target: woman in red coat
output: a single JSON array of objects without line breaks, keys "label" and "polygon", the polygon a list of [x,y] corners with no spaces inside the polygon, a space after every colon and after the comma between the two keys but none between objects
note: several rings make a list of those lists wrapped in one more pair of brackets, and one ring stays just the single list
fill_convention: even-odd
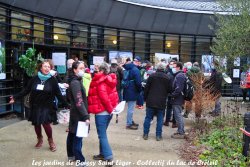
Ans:
[{"label": "woman in red coat", "polygon": [[107,138],[107,134],[106,131],[112,118],[112,112],[117,104],[118,102],[118,96],[116,88],[117,81],[116,76],[114,73],[109,74],[109,67],[107,63],[102,63],[99,67],[99,73],[95,74],[90,85],[88,100],[88,109],[89,113],[95,114],[95,120],[100,147],[100,151],[99,155],[95,155],[93,158],[96,160],[106,160],[112,163],[113,157],[112,151]]}]

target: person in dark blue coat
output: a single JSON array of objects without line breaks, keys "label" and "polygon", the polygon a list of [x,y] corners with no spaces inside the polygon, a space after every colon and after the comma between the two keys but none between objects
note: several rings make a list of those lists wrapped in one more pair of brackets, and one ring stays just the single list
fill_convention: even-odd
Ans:
[{"label": "person in dark blue coat", "polygon": [[123,94],[124,100],[128,103],[127,118],[126,129],[128,129],[137,130],[139,125],[134,122],[133,120],[133,116],[134,110],[136,103],[136,101],[138,98],[142,89],[141,82],[141,77],[139,69],[137,67],[139,64],[141,60],[142,59],[138,56],[137,55],[132,63],[125,64],[123,67],[129,72],[128,76],[129,84],[127,88],[124,88]]},{"label": "person in dark blue coat", "polygon": [[178,128],[177,133],[175,133],[170,137],[175,138],[179,138],[177,139],[183,138],[185,137],[184,124],[184,122],[182,114],[182,107],[185,101],[184,99],[184,95],[183,93],[186,81],[186,77],[182,70],[182,66],[183,67],[181,62],[177,62],[173,64],[173,66],[172,71],[175,77],[173,83],[172,87],[173,91],[171,95],[172,99],[171,98],[173,111],[174,113],[175,119],[177,123]]}]

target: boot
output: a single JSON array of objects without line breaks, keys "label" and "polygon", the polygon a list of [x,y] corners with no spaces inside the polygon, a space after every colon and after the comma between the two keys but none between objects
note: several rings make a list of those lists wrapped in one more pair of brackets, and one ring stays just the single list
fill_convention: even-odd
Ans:
[{"label": "boot", "polygon": [[35,144],[35,148],[39,149],[40,148],[42,147],[43,141],[43,136],[39,137],[37,137],[38,141],[36,145]]},{"label": "boot", "polygon": [[56,146],[54,142],[53,143],[53,138],[48,138],[48,142],[50,147],[50,149],[52,152],[56,151]]}]

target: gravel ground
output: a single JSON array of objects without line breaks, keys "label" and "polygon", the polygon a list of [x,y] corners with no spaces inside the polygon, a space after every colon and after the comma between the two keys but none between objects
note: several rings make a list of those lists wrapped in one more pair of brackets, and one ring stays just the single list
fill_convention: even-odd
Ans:
[{"label": "gravel ground", "polygon": [[[185,141],[182,139],[172,139],[171,136],[176,130],[169,127],[163,127],[163,141],[156,141],[155,137],[156,117],[153,122],[148,140],[142,140],[143,128],[143,122],[145,115],[145,110],[135,110],[134,120],[141,125],[138,130],[125,130],[126,112],[121,113],[118,124],[115,123],[115,116],[112,120],[108,130],[108,136],[113,152],[115,166],[172,166],[187,166],[185,165],[180,165],[185,162],[178,157],[178,147]],[[6,167],[16,167],[14,166],[22,167],[45,166],[51,167],[54,166],[75,166],[78,164],[67,164],[66,145],[66,138],[67,134],[64,130],[68,127],[65,125],[53,125],[53,134],[54,140],[57,146],[57,152],[50,152],[47,142],[45,140],[42,149],[35,149],[34,146],[36,142],[36,138],[34,130],[30,123],[24,120],[5,127],[0,129],[0,165]],[[99,145],[94,121],[94,117],[92,114],[90,136],[83,139],[83,152],[90,166],[103,166],[100,161],[96,161],[92,160],[92,156],[99,153],[98,151]],[[43,135],[45,136],[44,130]]]}]

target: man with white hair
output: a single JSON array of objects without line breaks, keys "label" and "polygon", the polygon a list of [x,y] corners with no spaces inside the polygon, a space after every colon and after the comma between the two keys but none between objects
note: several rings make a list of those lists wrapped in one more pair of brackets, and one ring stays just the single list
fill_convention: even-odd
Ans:
[{"label": "man with white hair", "polygon": [[122,90],[121,85],[121,84],[123,77],[123,70],[118,64],[118,63],[116,59],[111,59],[110,73],[115,73],[117,78],[117,84],[116,86],[119,98],[119,101],[122,101],[122,93],[121,88]]},{"label": "man with white hair", "polygon": [[67,69],[73,68],[72,67],[72,65],[74,61],[73,59],[68,59],[67,62]]},{"label": "man with white hair", "polygon": [[166,106],[166,100],[168,96],[169,93],[171,93],[171,84],[170,79],[166,73],[165,72],[166,64],[162,62],[161,62],[157,64],[156,69],[157,71],[149,76],[147,83],[145,87],[144,95],[146,100],[146,116],[144,122],[144,132],[143,136],[144,140],[147,140],[148,138],[149,131],[150,127],[150,123],[153,118],[153,117],[155,113],[157,117],[156,134],[156,140],[158,141],[162,140],[162,131],[163,119]]}]

